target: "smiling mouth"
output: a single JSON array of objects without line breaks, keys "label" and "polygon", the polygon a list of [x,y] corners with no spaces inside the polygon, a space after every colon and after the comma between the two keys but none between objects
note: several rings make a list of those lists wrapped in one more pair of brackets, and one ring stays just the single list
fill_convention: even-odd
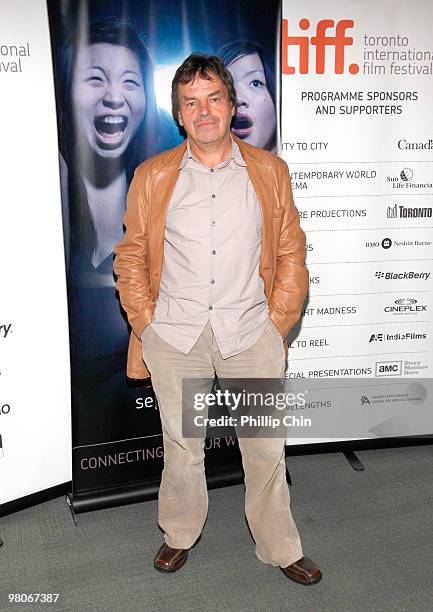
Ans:
[{"label": "smiling mouth", "polygon": [[241,138],[245,138],[251,133],[253,125],[253,121],[247,116],[243,115],[235,115],[234,119],[232,123],[232,130],[237,136]]},{"label": "smiling mouth", "polygon": [[113,146],[119,145],[123,138],[124,132],[127,126],[128,120],[125,116],[111,115],[104,115],[95,119],[94,126],[100,140],[104,145]]}]

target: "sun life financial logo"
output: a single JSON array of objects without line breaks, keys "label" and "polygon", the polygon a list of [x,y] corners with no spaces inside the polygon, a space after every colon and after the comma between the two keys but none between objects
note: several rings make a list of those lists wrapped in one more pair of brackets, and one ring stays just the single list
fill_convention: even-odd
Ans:
[{"label": "sun life financial logo", "polygon": [[386,176],[386,182],[392,184],[392,189],[403,190],[425,189],[429,189],[433,188],[433,183],[428,179],[421,182],[414,182],[414,173],[412,169],[405,166],[400,172],[398,176]]},{"label": "sun life financial logo", "polygon": [[[346,35],[346,31],[354,27],[354,20],[344,19],[336,22],[332,19],[324,19],[317,22],[314,35],[289,34],[289,20],[283,18],[282,23],[282,72],[288,76],[296,73],[305,74],[309,74],[310,50],[311,46],[315,47],[315,74],[325,74],[326,52],[326,47],[334,47],[335,51],[334,58],[334,74],[343,74],[345,70],[345,47],[353,45],[353,38]],[[292,46],[298,50],[298,67],[289,65],[289,50]],[[310,29],[310,20],[303,18],[298,21],[298,28],[304,32]],[[359,64],[352,63],[348,67],[349,74],[356,75],[359,71]],[[333,31],[331,35],[326,35],[329,30]]]},{"label": "sun life financial logo", "polygon": [[409,168],[403,168],[403,169],[400,174],[400,177],[403,181],[408,182],[406,181],[411,181],[413,177],[413,170]]}]

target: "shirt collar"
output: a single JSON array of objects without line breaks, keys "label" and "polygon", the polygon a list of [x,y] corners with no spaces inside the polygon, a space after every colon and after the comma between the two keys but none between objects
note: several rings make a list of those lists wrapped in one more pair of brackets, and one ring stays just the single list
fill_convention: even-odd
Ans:
[{"label": "shirt collar", "polygon": [[[215,167],[223,167],[227,165],[232,159],[237,166],[246,167],[246,164],[242,156],[239,148],[236,142],[231,138],[231,149],[230,156],[221,164]],[[190,159],[194,159],[191,153],[190,144],[188,138],[185,152],[179,165],[179,170],[183,169],[186,165]],[[196,159],[197,163],[200,163]]]}]

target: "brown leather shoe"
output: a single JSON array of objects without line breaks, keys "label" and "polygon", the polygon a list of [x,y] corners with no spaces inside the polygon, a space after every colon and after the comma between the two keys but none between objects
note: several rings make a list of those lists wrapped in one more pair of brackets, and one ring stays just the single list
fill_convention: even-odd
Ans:
[{"label": "brown leather shoe", "polygon": [[154,566],[158,571],[171,573],[176,571],[184,565],[188,557],[188,549],[178,549],[169,547],[165,542],[158,551],[154,559]]},{"label": "brown leather shoe", "polygon": [[298,583],[308,586],[318,583],[322,578],[322,573],[319,567],[310,559],[306,557],[304,557],[284,568],[280,568],[287,577]]}]

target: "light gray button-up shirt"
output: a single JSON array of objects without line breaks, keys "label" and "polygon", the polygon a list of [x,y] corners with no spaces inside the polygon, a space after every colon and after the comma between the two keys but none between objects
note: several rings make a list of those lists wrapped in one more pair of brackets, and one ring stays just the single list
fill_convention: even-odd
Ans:
[{"label": "light gray button-up shirt", "polygon": [[223,359],[235,355],[250,347],[258,340],[268,320],[268,311],[263,281],[259,274],[262,229],[261,210],[243,159],[236,143],[232,141],[231,155],[226,161],[211,169],[193,158],[188,144],[180,166],[179,175],[167,211],[164,245],[164,255],[159,294],[151,327],[162,339],[185,354],[189,353],[209,320]]}]

